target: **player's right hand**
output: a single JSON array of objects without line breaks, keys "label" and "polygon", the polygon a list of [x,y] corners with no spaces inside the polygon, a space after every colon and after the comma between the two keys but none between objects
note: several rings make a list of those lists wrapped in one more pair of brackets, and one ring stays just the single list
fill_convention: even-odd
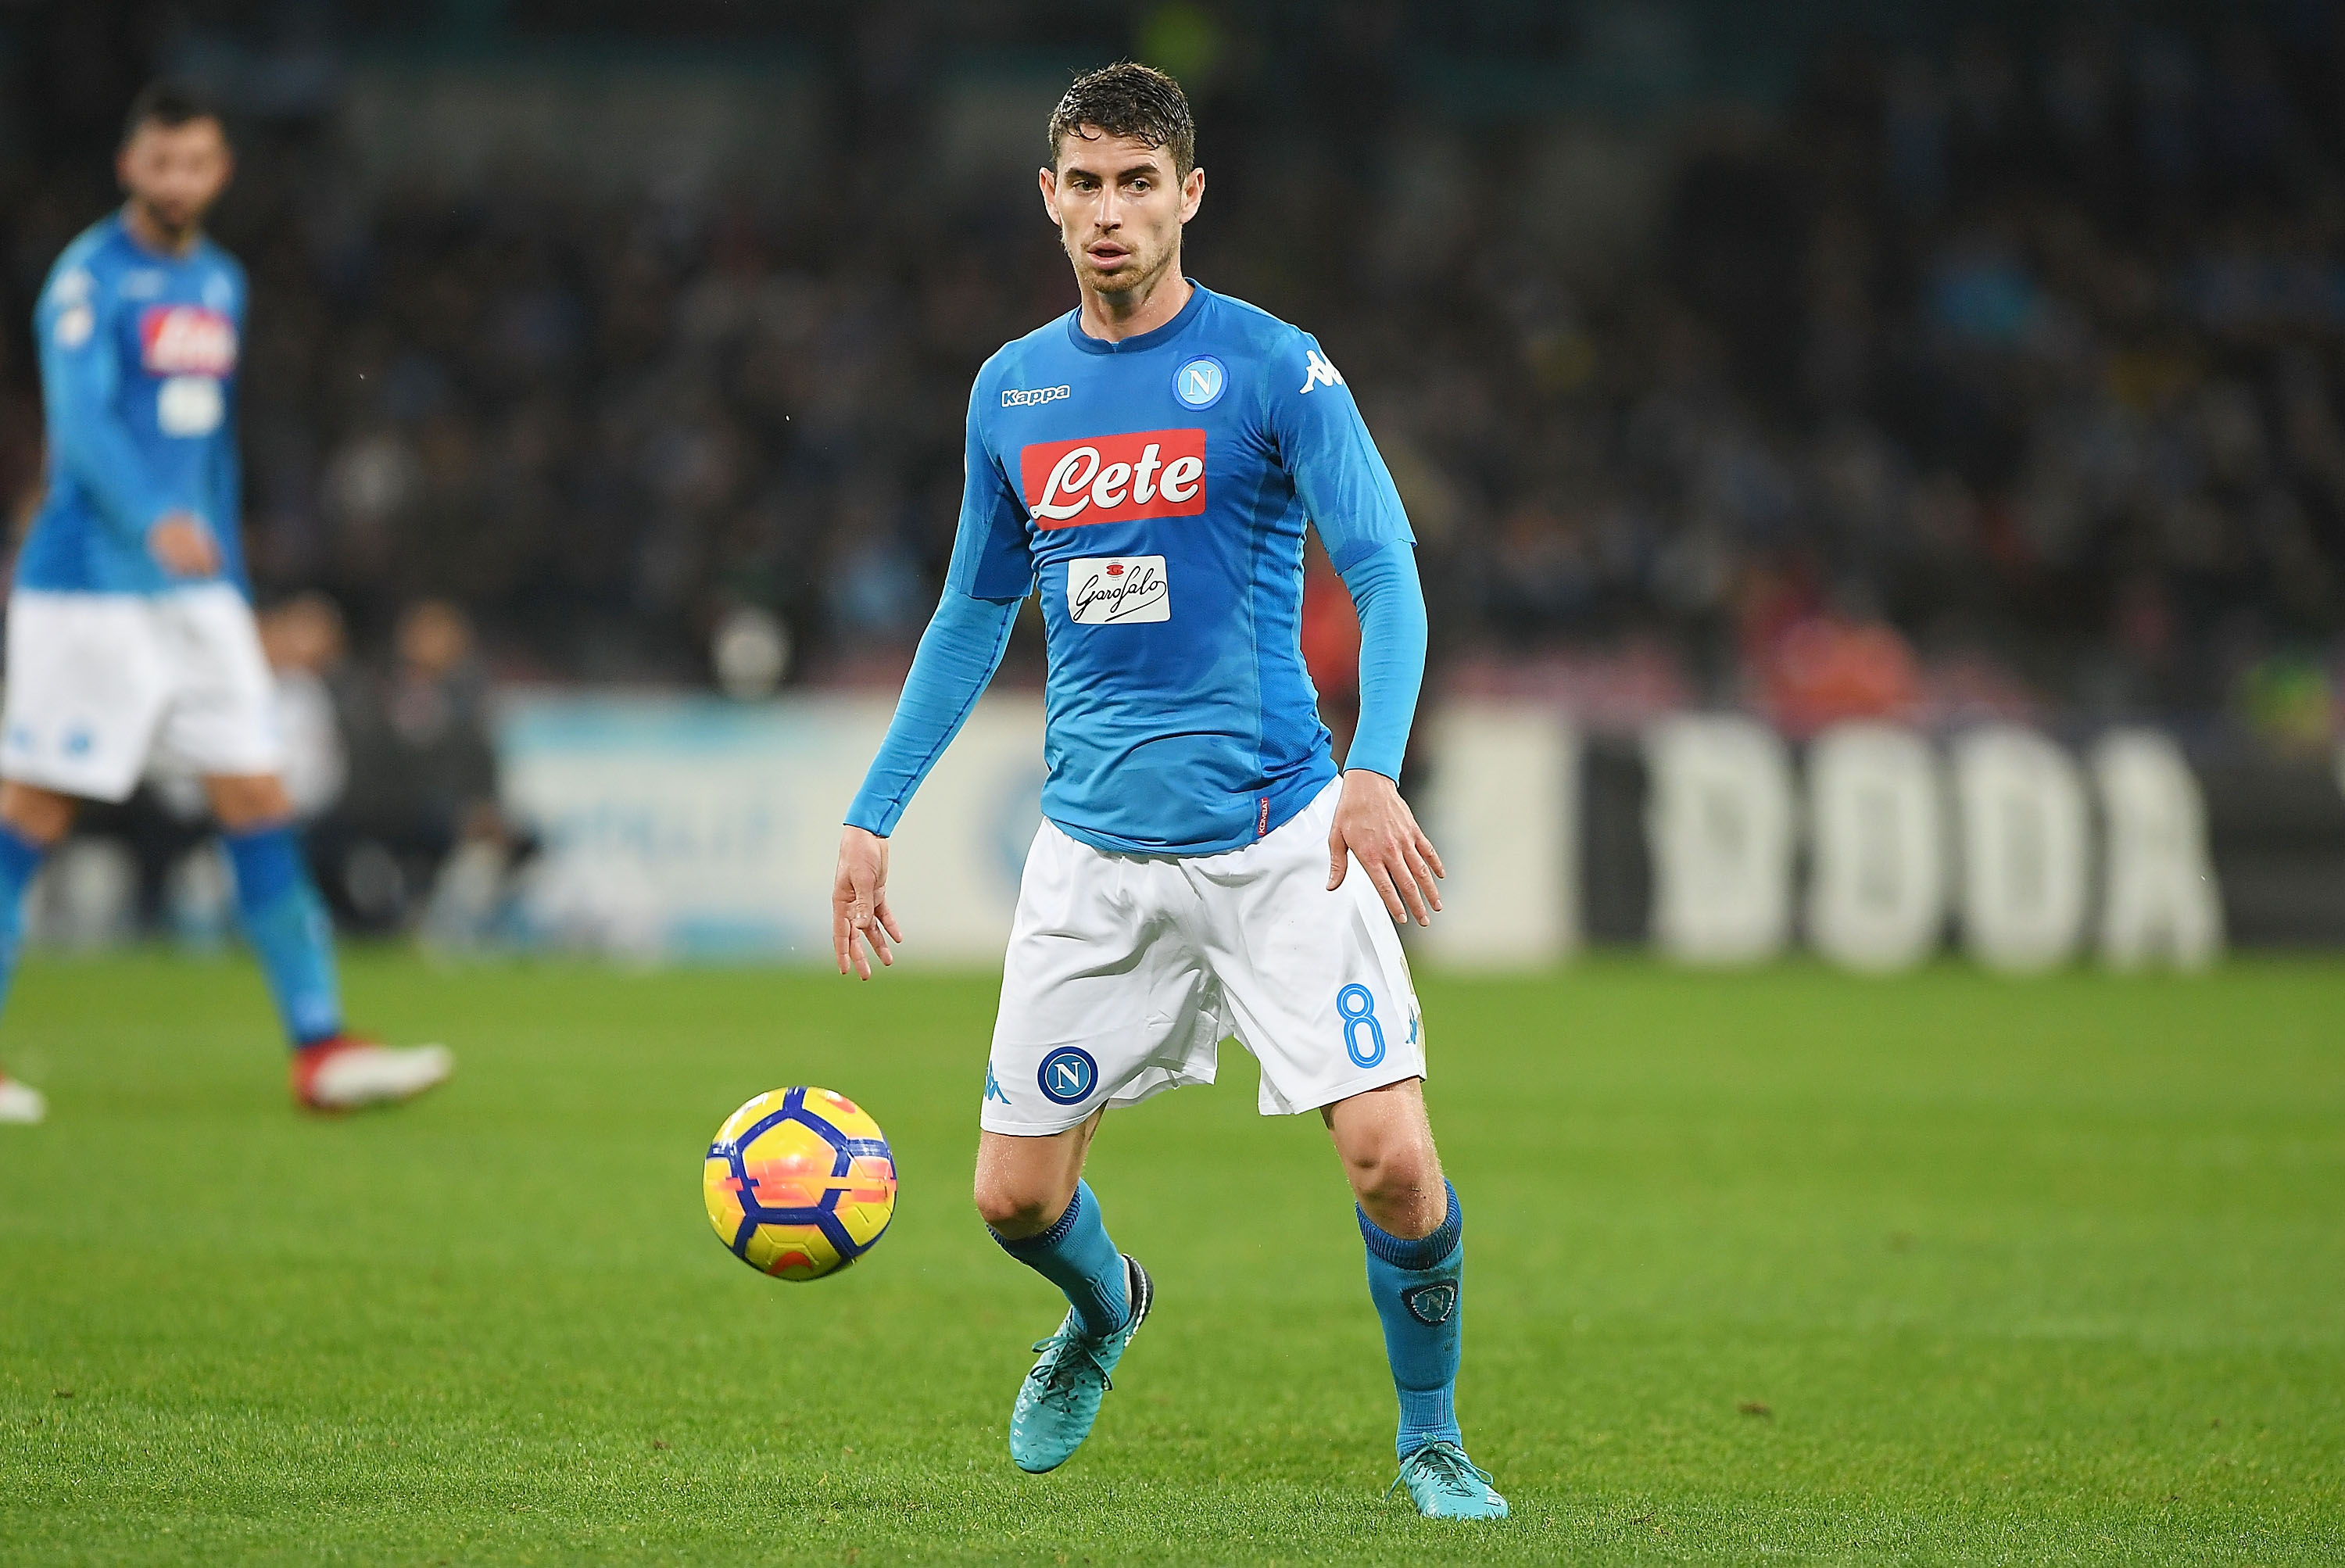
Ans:
[{"label": "player's right hand", "polygon": [[152,526],[147,538],[151,555],[174,577],[198,577],[216,575],[222,567],[218,542],[203,520],[191,513],[181,511],[166,514]]},{"label": "player's right hand", "polygon": [[893,965],[892,943],[903,941],[900,928],[885,897],[889,841],[861,829],[848,825],[843,830],[833,891],[834,945],[839,972],[844,976],[851,965],[858,977],[868,981],[872,973],[868,958],[875,955],[882,965]]}]

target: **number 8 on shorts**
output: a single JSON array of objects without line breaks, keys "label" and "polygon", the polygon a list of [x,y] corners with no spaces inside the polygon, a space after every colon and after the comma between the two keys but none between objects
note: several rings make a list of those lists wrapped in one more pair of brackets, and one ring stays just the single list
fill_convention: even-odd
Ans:
[{"label": "number 8 on shorts", "polygon": [[[1364,1069],[1378,1065],[1386,1055],[1386,1044],[1382,1028],[1375,1013],[1375,997],[1367,987],[1355,982],[1343,987],[1337,996],[1337,1010],[1345,1021],[1345,1038],[1347,1054],[1355,1065]],[[1363,1028],[1371,1046],[1363,1051],[1362,1043]]]}]

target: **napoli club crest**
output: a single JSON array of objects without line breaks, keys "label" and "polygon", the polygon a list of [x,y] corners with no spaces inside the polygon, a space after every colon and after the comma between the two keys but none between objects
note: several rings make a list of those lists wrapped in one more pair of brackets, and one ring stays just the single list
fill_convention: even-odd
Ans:
[{"label": "napoli club crest", "polygon": [[1456,1310],[1459,1295],[1457,1284],[1453,1281],[1440,1281],[1413,1288],[1403,1291],[1402,1299],[1408,1311],[1420,1321],[1429,1326],[1437,1326],[1447,1321]]},{"label": "napoli club crest", "polygon": [[1183,362],[1174,372],[1173,390],[1176,397],[1185,407],[1200,411],[1210,408],[1220,400],[1226,389],[1226,372],[1221,361],[1212,356],[1201,356]]},{"label": "napoli club crest", "polygon": [[1038,1084],[1044,1095],[1054,1104],[1068,1105],[1078,1104],[1091,1095],[1097,1084],[1096,1062],[1088,1053],[1075,1046],[1061,1046],[1044,1056],[1038,1073]]}]

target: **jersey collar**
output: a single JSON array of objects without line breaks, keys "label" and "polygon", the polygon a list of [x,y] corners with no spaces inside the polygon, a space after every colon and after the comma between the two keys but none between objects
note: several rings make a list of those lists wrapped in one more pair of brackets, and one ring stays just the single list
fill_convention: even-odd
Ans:
[{"label": "jersey collar", "polygon": [[156,267],[172,268],[184,266],[198,259],[205,251],[208,237],[199,232],[193,245],[184,253],[158,251],[150,248],[127,222],[127,205],[117,209],[110,220],[115,233],[125,246],[144,263]]},{"label": "jersey collar", "polygon": [[1085,352],[1099,355],[1122,355],[1142,352],[1172,341],[1186,331],[1200,315],[1210,291],[1189,278],[1193,294],[1172,319],[1159,328],[1113,342],[1091,337],[1081,330],[1081,306],[1066,317],[1067,334],[1073,346]]}]

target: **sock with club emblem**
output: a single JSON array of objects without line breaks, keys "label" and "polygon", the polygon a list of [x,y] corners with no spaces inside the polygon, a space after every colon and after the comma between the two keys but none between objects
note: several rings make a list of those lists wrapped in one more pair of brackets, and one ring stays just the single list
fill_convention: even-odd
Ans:
[{"label": "sock with club emblem", "polygon": [[4,1005],[13,979],[23,938],[26,891],[46,856],[46,849],[5,825],[0,825],[0,1005]]},{"label": "sock with club emblem", "polygon": [[1454,1391],[1462,1346],[1462,1212],[1456,1191],[1445,1182],[1447,1212],[1440,1225],[1425,1237],[1405,1238],[1390,1235],[1358,1210],[1358,1222],[1366,1248],[1366,1269],[1371,1295],[1380,1317],[1400,1409],[1396,1450],[1403,1460],[1429,1443],[1443,1440],[1463,1445],[1454,1410]]},{"label": "sock with club emblem", "polygon": [[286,1033],[296,1049],[335,1038],[342,1030],[342,1018],[330,920],[306,871],[293,829],[281,824],[242,832],[224,832],[221,839],[233,868],[238,901],[245,933],[261,965]]}]

